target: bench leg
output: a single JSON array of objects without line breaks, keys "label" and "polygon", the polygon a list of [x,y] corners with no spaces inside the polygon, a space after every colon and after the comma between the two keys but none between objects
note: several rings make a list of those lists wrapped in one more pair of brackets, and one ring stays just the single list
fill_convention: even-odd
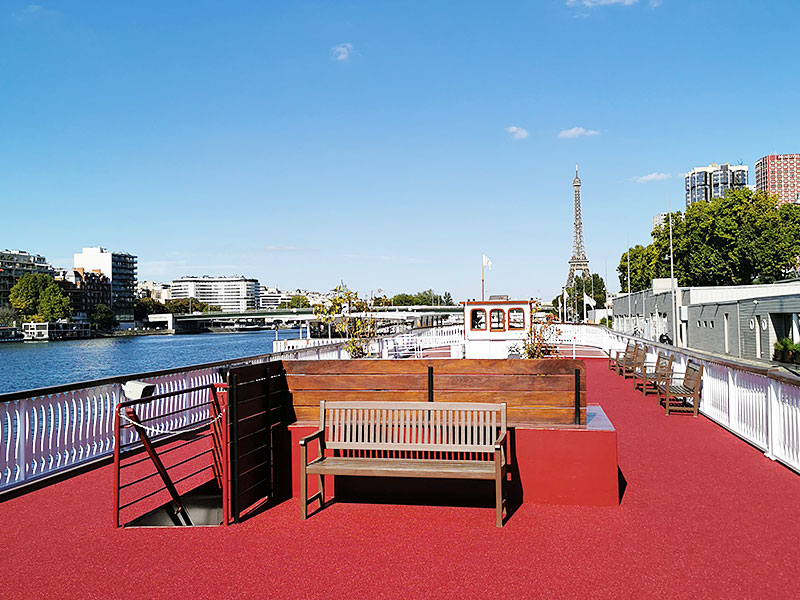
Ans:
[{"label": "bench leg", "polygon": [[318,477],[318,491],[320,502],[320,508],[324,507],[325,497],[325,492],[324,475],[320,474]]},{"label": "bench leg", "polygon": [[496,527],[503,527],[503,482],[504,476],[501,475],[501,477],[496,479]]},{"label": "bench leg", "polygon": [[301,514],[304,521],[307,517],[307,481],[306,458],[307,454],[305,445],[301,445],[300,450],[300,464],[301,462],[300,485]]}]

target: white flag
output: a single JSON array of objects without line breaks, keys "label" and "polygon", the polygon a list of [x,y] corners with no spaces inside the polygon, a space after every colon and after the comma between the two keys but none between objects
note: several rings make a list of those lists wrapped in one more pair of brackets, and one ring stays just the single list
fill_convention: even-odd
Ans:
[{"label": "white flag", "polygon": [[593,309],[596,307],[596,303],[594,299],[584,293],[583,298],[584,296],[584,305],[589,304]]},{"label": "white flag", "polygon": [[486,267],[487,267],[490,271],[492,267],[492,263],[491,261],[487,255],[483,254],[482,257],[482,265]]}]

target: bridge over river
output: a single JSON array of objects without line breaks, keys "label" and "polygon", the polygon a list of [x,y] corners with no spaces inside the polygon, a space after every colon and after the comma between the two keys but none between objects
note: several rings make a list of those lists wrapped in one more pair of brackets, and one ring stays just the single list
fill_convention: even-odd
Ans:
[{"label": "bridge over river", "polygon": [[[296,308],[294,309],[259,310],[240,312],[220,312],[177,315],[167,314],[155,314],[148,317],[149,322],[157,325],[162,324],[178,333],[185,333],[217,329],[245,330],[252,328],[272,328],[282,326],[302,327],[318,321],[312,308]],[[401,323],[419,327],[427,327],[440,325],[462,315],[464,309],[460,306],[406,306],[398,307],[376,307],[371,313],[353,313],[353,317],[367,314],[379,321],[394,323]]]}]

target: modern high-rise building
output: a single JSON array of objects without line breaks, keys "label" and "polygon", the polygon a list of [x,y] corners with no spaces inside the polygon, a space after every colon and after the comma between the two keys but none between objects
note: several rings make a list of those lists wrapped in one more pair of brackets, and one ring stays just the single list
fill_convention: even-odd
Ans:
[{"label": "modern high-rise building", "polygon": [[110,279],[112,296],[112,311],[121,328],[126,329],[133,327],[134,319],[134,302],[136,286],[137,257],[126,252],[112,252],[100,247],[82,248],[82,253],[74,253],[74,268],[89,272],[98,271]]},{"label": "modern high-rise building", "polygon": [[800,154],[780,154],[764,156],[755,163],[756,190],[769,193],[778,197],[778,204],[789,203],[800,203]]},{"label": "modern high-rise building", "polygon": [[686,207],[695,202],[724,196],[726,191],[730,189],[742,189],[747,186],[748,174],[748,167],[744,165],[731,165],[727,163],[719,165],[713,162],[710,166],[694,168],[686,174],[685,179]]},{"label": "modern high-rise building", "polygon": [[172,281],[170,291],[172,299],[193,298],[201,302],[211,305],[218,305],[223,312],[241,312],[255,309],[259,307],[260,284],[256,279],[249,279],[242,276],[225,276],[221,277],[199,276],[186,276]]},{"label": "modern high-rise building", "polygon": [[5,250],[0,252],[0,306],[7,306],[9,303],[9,294],[11,289],[24,274],[31,273],[41,273],[53,276],[55,270],[48,264],[43,256],[32,254],[19,250]]}]

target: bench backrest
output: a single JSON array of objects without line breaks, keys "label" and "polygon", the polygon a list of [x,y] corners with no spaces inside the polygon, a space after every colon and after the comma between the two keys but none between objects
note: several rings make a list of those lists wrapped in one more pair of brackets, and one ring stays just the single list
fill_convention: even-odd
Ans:
[{"label": "bench backrest", "polygon": [[320,429],[326,428],[325,447],[335,450],[415,451],[493,453],[495,440],[506,431],[506,404],[431,402],[382,402],[378,401],[344,402],[322,402],[320,404]]},{"label": "bench backrest", "polygon": [[654,372],[656,381],[660,381],[669,380],[671,377],[671,366],[675,356],[659,353],[657,359]]},{"label": "bench backrest", "polygon": [[699,391],[700,384],[702,379],[703,365],[690,361],[687,364],[687,365],[683,380],[683,386],[687,387],[695,392]]},{"label": "bench backrest", "polygon": [[572,425],[575,419],[576,379],[578,384],[579,416],[581,425],[586,423],[586,368],[583,361],[568,359],[483,359],[385,360],[366,359],[362,360],[283,360],[287,384],[295,417],[300,422],[318,422],[320,401],[362,401],[423,402],[429,399],[429,376],[428,367],[432,367],[433,402],[507,403],[508,408],[509,425]]}]

